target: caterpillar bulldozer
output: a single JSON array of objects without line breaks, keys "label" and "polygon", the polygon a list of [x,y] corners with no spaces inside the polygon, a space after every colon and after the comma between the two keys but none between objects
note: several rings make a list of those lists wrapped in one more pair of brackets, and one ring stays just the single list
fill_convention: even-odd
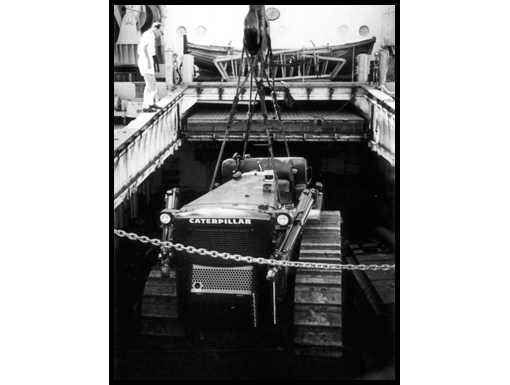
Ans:
[{"label": "caterpillar bulldozer", "polygon": [[[191,253],[185,249],[179,251],[162,247],[158,261],[146,281],[141,309],[144,334],[170,336],[206,328],[234,328],[238,330],[262,330],[282,324],[288,326],[286,309],[293,309],[292,334],[297,351],[339,356],[342,344],[341,291],[341,272],[312,269],[297,269],[243,260],[214,258],[209,254]],[[308,188],[308,168],[306,160],[298,157],[240,159],[236,157],[223,161],[222,168],[224,183],[198,199],[181,207],[179,189],[167,192],[165,209],[161,211],[160,218],[164,241],[237,256],[264,260],[318,262],[340,264],[340,212],[321,212],[322,192],[319,184],[314,188]]]},{"label": "caterpillar bulldozer", "polygon": [[[249,130],[248,123],[244,152],[222,162],[224,146],[220,153],[209,193],[181,207],[179,189],[167,191],[165,207],[160,214],[163,241],[182,247],[162,247],[158,260],[146,279],[140,311],[144,334],[164,336],[191,334],[210,328],[224,328],[248,331],[280,328],[281,334],[289,334],[297,352],[316,355],[341,356],[342,338],[342,298],[340,269],[299,268],[292,266],[291,262],[341,264],[340,212],[322,212],[322,187],[319,183],[311,187],[310,169],[305,158],[291,156],[286,142],[287,153],[285,157],[275,157],[268,129],[268,156],[251,158],[246,152]],[[267,117],[265,96],[272,95],[276,115],[280,116],[271,83],[264,67],[270,44],[264,6],[253,5],[250,9],[245,24],[245,50],[251,64],[244,83],[238,85],[238,94],[248,78],[256,83],[262,113]],[[233,122],[238,98],[236,97],[226,131],[224,144],[228,135],[229,125]],[[222,185],[214,184],[221,163]],[[257,68],[260,75],[260,80],[254,76]],[[289,262],[284,265],[277,261]]]}]

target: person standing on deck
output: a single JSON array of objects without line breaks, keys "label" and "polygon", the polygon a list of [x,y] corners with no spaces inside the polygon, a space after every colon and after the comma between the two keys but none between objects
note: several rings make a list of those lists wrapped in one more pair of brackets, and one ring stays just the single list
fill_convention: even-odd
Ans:
[{"label": "person standing on deck", "polygon": [[155,77],[154,60],[153,58],[156,54],[156,38],[163,35],[162,24],[159,22],[155,22],[150,29],[142,34],[138,47],[138,66],[141,74],[144,78],[146,84],[145,86],[143,102],[143,112],[153,113],[162,108],[155,104],[155,98],[157,91],[157,85]]}]

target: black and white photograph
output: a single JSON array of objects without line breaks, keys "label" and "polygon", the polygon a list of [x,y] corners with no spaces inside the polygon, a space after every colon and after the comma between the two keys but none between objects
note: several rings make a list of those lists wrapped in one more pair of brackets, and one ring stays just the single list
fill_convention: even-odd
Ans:
[{"label": "black and white photograph", "polygon": [[395,168],[397,51],[395,5],[115,5],[112,19],[114,107],[114,316],[113,321],[114,380],[395,380],[397,291]]},{"label": "black and white photograph", "polygon": [[2,320],[0,329],[1,383],[102,384],[122,380],[391,380],[411,384],[506,383],[510,316],[507,306],[509,260],[506,249],[510,206],[507,164],[510,133],[506,120],[508,79],[505,72],[508,23],[502,4],[408,3],[393,5],[112,5],[91,2],[3,4],[2,112],[1,273]]}]

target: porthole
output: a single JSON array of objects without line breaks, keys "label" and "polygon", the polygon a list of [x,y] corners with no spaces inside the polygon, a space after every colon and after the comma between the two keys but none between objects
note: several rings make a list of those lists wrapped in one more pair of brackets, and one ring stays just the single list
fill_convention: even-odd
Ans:
[{"label": "porthole", "polygon": [[277,20],[280,16],[280,12],[277,8],[271,7],[273,8],[266,9],[266,15],[268,18],[268,20],[273,21]]},{"label": "porthole", "polygon": [[369,33],[369,28],[366,26],[362,26],[361,28],[360,26],[359,32],[361,36],[367,36]]},{"label": "porthole", "polygon": [[207,32],[206,28],[202,26],[199,26],[196,31],[198,36],[205,36]]},{"label": "porthole", "polygon": [[181,26],[177,28],[177,34],[180,36],[186,35],[187,33],[187,31],[185,27]]},{"label": "porthole", "polygon": [[348,34],[349,33],[349,29],[348,26],[344,25],[342,25],[339,29],[339,33],[344,36]]}]

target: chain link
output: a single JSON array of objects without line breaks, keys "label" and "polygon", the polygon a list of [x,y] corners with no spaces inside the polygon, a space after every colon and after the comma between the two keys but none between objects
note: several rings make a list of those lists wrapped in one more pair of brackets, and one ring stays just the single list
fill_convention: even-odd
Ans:
[{"label": "chain link", "polygon": [[162,241],[158,239],[150,239],[145,236],[139,236],[133,233],[128,233],[122,230],[113,230],[117,236],[127,238],[134,241],[139,241],[146,244],[150,243],[155,246],[173,249],[177,251],[184,251],[191,254],[198,254],[202,256],[209,256],[213,258],[218,258],[228,260],[233,260],[239,262],[252,263],[266,265],[309,269],[332,270],[381,270],[386,271],[391,270],[395,270],[395,265],[365,265],[343,264],[333,264],[287,261],[282,261],[273,259],[257,258],[249,256],[245,257],[237,254],[230,254],[225,252],[211,251],[201,248],[197,248],[167,241]]}]

